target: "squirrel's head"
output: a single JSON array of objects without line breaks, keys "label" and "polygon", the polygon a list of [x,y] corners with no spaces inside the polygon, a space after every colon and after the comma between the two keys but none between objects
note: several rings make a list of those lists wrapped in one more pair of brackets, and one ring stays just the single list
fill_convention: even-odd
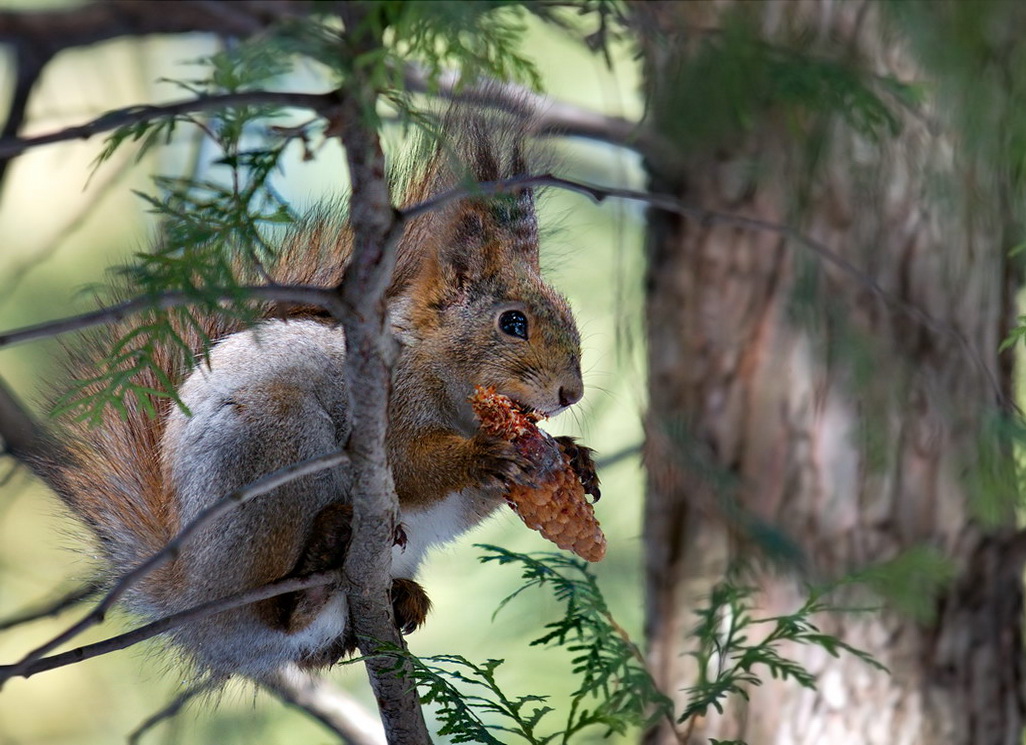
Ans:
[{"label": "squirrel's head", "polygon": [[516,209],[508,203],[502,206],[476,204],[467,206],[456,230],[424,257],[421,269],[413,279],[400,314],[404,319],[405,332],[416,338],[422,358],[436,361],[435,379],[443,382],[451,402],[463,403],[477,385],[492,387],[530,409],[553,415],[580,400],[583,394],[580,361],[580,337],[568,302],[542,279],[538,265],[536,242],[533,249],[509,240],[507,233],[488,222],[497,211],[515,215]]},{"label": "squirrel's head", "polygon": [[[578,401],[583,395],[580,361],[580,336],[567,301],[542,280],[534,196],[530,187],[514,187],[501,195],[460,198],[414,222],[400,243],[396,283],[400,337],[409,334],[426,360],[438,361],[433,376],[445,386],[445,394],[455,406],[465,402],[476,385],[490,386],[526,407],[552,416]],[[433,158],[431,184],[407,202],[433,197],[470,180],[481,184],[529,174],[523,151],[525,123],[513,116],[503,119],[449,118],[446,124],[447,140]]]}]

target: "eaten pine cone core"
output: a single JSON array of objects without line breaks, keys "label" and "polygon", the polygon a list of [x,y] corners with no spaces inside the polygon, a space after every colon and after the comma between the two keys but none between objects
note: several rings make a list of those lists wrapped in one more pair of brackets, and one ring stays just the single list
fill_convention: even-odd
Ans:
[{"label": "eaten pine cone core", "polygon": [[606,541],[580,478],[572,466],[570,457],[557,442],[537,427],[539,415],[522,411],[512,399],[491,389],[478,386],[469,399],[485,433],[511,441],[520,454],[534,464],[536,470],[531,475],[538,486],[511,483],[504,497],[525,524],[562,549],[571,551],[587,561],[600,561],[605,554]]}]

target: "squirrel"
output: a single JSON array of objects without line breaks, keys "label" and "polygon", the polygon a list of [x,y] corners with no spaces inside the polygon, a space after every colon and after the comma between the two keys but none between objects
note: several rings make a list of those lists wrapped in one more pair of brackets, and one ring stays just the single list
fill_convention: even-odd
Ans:
[{"label": "squirrel", "polygon": [[[583,398],[579,334],[568,302],[541,278],[535,196],[527,187],[495,198],[472,194],[412,219],[397,245],[397,263],[385,300],[396,347],[386,446],[401,510],[392,563],[391,597],[397,626],[406,634],[423,623],[431,603],[414,577],[428,547],[452,540],[496,511],[510,482],[530,483],[530,467],[507,441],[482,432],[467,400],[477,385],[491,387],[530,410],[553,416]],[[58,458],[47,465],[60,497],[97,537],[108,577],[115,579],[164,546],[204,508],[237,489],[284,466],[342,449],[354,425],[344,378],[346,360],[344,330],[320,308],[267,303],[252,327],[219,315],[201,319],[203,328],[176,324],[192,353],[185,356],[170,342],[153,351],[163,372],[177,387],[178,406],[165,397],[150,399],[159,416],[148,416],[143,405],[127,399],[122,418],[107,417],[97,429],[69,423]],[[177,556],[133,585],[125,601],[130,610],[151,617],[164,616],[282,578],[342,567],[351,537],[350,474],[344,464],[290,482],[221,516],[187,541]],[[219,676],[261,676],[290,663],[318,670],[356,649],[343,588],[324,586],[279,596],[186,625],[174,632],[173,643],[197,666]],[[488,182],[527,174],[524,114],[512,111],[489,117],[453,108],[440,122],[446,136],[422,169],[406,177],[401,204],[414,204],[470,181]],[[341,280],[351,248],[351,232],[344,222],[322,209],[291,232],[268,271],[274,282],[333,287]],[[560,446],[595,480],[590,450],[560,437]],[[71,374],[84,377],[103,353],[82,348],[72,356]],[[124,323],[102,332],[108,346],[133,327]],[[143,371],[138,383],[160,389],[158,375]]]}]

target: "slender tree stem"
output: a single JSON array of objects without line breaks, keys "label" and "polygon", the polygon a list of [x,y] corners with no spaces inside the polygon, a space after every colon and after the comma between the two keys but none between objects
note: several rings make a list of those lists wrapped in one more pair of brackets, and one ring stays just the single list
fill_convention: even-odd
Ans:
[{"label": "slender tree stem", "polygon": [[[371,80],[355,70],[342,105],[338,131],[345,147],[351,182],[350,219],[354,237],[354,249],[338,294],[352,311],[342,320],[346,335],[347,359],[345,371],[355,425],[348,447],[353,475],[353,539],[344,567],[353,626],[390,745],[419,745],[430,741],[408,660],[403,660],[398,669],[392,660],[373,655],[382,644],[405,649],[405,644],[394,622],[388,591],[391,581],[391,553],[399,504],[386,454],[387,411],[391,384],[392,342],[385,311],[385,295],[395,264],[395,244],[403,225],[390,201],[384,157],[374,121],[378,92]],[[362,3],[339,5],[346,31],[347,58],[357,60],[378,52],[382,43],[377,26]]]},{"label": "slender tree stem", "polygon": [[346,315],[337,294],[323,288],[294,285],[258,285],[219,290],[207,288],[205,297],[201,298],[194,293],[173,290],[136,298],[92,311],[7,332],[0,333],[0,348],[51,337],[100,325],[119,322],[139,312],[154,309],[166,309],[179,306],[208,302],[212,299],[227,300],[236,300],[240,294],[255,300],[313,304],[324,308],[337,317]]}]

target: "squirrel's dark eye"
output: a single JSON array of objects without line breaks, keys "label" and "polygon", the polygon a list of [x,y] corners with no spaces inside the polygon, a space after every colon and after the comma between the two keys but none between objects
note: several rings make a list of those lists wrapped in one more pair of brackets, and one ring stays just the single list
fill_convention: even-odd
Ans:
[{"label": "squirrel's dark eye", "polygon": [[513,310],[503,312],[500,316],[498,322],[500,330],[506,334],[528,340],[528,322],[526,317],[522,312]]}]

